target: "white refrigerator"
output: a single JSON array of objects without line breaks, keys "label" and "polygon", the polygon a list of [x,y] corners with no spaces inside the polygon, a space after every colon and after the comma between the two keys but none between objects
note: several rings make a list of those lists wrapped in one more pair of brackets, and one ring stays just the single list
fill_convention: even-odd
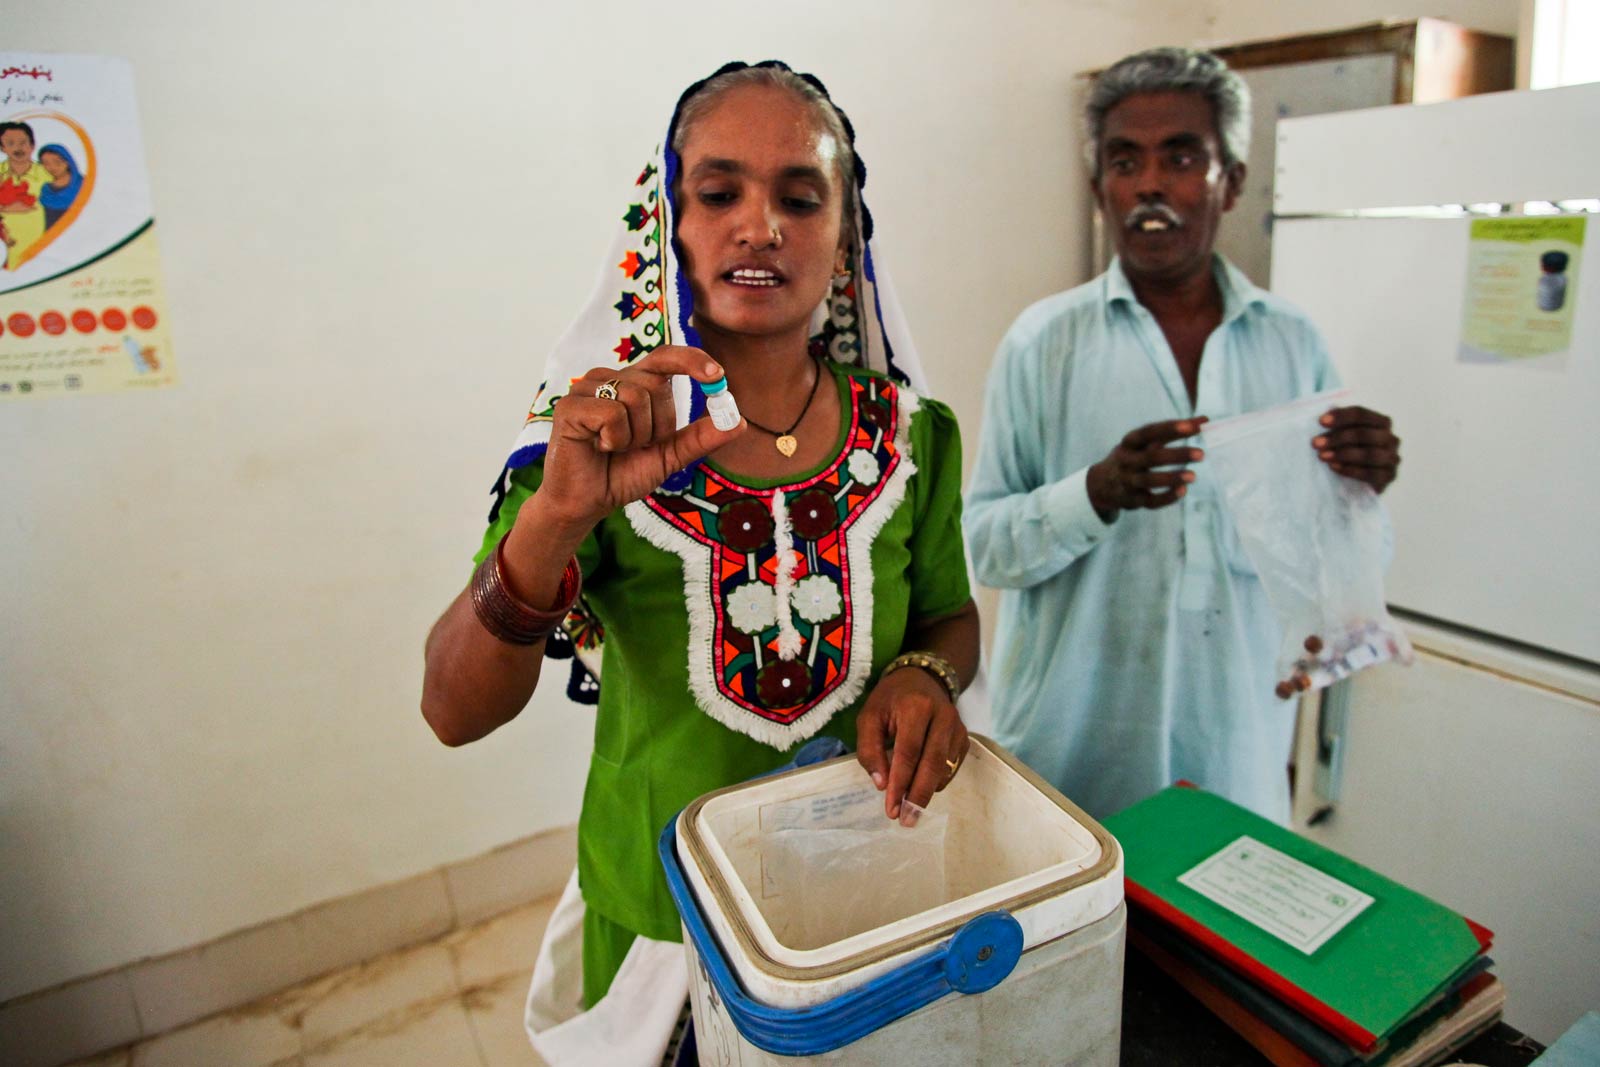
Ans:
[{"label": "white refrigerator", "polygon": [[1564,355],[1500,360],[1469,357],[1462,348],[1464,316],[1479,300],[1468,285],[1473,218],[1528,210],[1582,213],[1600,198],[1600,84],[1286,120],[1278,126],[1272,289],[1311,314],[1359,402],[1392,415],[1403,443],[1400,477],[1385,496],[1396,532],[1386,594],[1418,650],[1415,666],[1371,669],[1325,695],[1314,743],[1302,747],[1295,811],[1308,835],[1442,901],[1494,929],[1509,1023],[1548,1043],[1600,1001],[1600,446],[1600,214],[1587,214],[1584,252],[1568,267],[1571,341]]}]

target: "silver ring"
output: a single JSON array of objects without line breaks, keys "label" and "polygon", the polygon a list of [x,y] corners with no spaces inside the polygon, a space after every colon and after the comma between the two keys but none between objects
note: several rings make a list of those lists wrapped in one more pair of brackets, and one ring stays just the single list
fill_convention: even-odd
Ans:
[{"label": "silver ring", "polygon": [[613,378],[603,383],[596,389],[595,398],[615,401],[619,399],[618,390],[620,379]]}]

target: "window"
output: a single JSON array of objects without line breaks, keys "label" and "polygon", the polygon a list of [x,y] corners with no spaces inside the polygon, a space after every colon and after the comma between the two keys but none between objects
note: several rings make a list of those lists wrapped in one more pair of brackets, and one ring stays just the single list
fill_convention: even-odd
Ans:
[{"label": "window", "polygon": [[1528,88],[1541,89],[1600,81],[1600,0],[1524,0],[1523,32],[1530,40],[1528,63]]}]

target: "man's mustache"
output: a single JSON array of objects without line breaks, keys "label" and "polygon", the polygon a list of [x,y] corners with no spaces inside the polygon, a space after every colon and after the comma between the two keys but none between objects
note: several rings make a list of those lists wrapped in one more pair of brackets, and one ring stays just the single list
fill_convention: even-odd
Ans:
[{"label": "man's mustache", "polygon": [[1163,203],[1139,204],[1124,219],[1124,228],[1135,228],[1148,219],[1157,219],[1165,221],[1174,228],[1181,228],[1184,224],[1183,220],[1174,209]]}]

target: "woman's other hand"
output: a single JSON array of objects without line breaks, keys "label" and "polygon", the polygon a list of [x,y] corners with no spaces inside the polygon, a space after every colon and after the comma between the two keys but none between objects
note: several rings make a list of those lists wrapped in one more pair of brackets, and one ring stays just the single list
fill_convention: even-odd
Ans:
[{"label": "woman's other hand", "polygon": [[[717,430],[707,416],[678,429],[671,383],[674,375],[684,374],[706,383],[723,377],[722,368],[699,348],[661,346],[625,369],[595,368],[573,383],[571,391],[555,403],[551,440],[545,460],[543,481],[536,495],[539,513],[562,524],[589,530],[610,512],[650,494],[666,479],[744,432],[745,423],[728,432]],[[596,395],[609,383],[616,396]]]},{"label": "woman's other hand", "polygon": [[923,670],[908,666],[885,675],[873,690],[857,719],[857,757],[878,788],[885,792],[885,815],[910,826],[915,820],[910,810],[902,811],[903,800],[925,809],[935,793],[950,783],[970,747],[966,730],[944,684]]}]

